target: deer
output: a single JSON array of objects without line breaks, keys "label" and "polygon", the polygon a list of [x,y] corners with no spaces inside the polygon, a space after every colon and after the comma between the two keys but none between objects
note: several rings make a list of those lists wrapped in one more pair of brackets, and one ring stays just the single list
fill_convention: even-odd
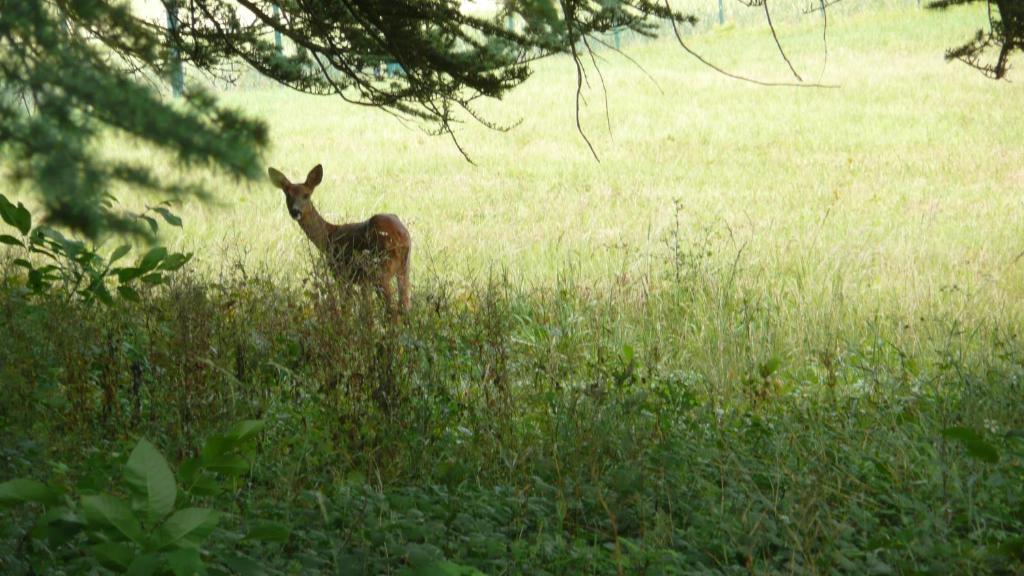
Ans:
[{"label": "deer", "polygon": [[[304,182],[292,183],[282,172],[270,167],[267,172],[273,185],[284,192],[288,213],[298,224],[307,237],[325,258],[336,280],[352,285],[373,285],[383,297],[387,308],[395,313],[409,311],[409,266],[411,247],[411,236],[401,220],[395,214],[376,214],[361,222],[334,224],[327,222],[311,202],[311,196],[323,178],[323,168],[319,163],[308,174]],[[393,293],[392,282],[396,278],[399,296],[399,308],[392,307]]]}]

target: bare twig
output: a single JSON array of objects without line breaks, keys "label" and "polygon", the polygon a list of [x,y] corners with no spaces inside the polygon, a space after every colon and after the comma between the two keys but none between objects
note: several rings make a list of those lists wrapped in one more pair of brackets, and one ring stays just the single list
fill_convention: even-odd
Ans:
[{"label": "bare twig", "polygon": [[572,58],[576,68],[577,78],[575,109],[575,118],[577,130],[589,148],[596,161],[601,162],[594,147],[582,127],[580,116],[580,105],[584,80],[584,74],[583,67],[575,46],[573,27],[570,23],[572,20],[572,13],[564,0],[560,0],[565,16],[568,34],[568,42],[570,49]]},{"label": "bare twig", "polygon": [[[686,52],[704,65],[725,76],[734,79],[758,85],[772,87],[789,87],[812,88],[839,88],[835,85],[814,83],[800,83],[778,82],[763,81],[729,72],[714,64],[693,50],[685,43],[675,22],[671,21],[673,31],[678,43]],[[668,0],[664,0],[667,8],[669,5]]]},{"label": "bare twig", "polygon": [[828,33],[828,18],[825,0],[820,0],[820,8],[823,19],[822,37],[824,56],[821,70],[819,74],[818,81],[821,81],[827,68],[829,56],[827,31]]},{"label": "bare twig", "polygon": [[768,0],[764,0],[763,6],[769,28],[781,56],[788,66],[792,73],[799,82],[803,82],[802,77],[798,74],[793,65],[787,56],[781,44],[771,19]]},{"label": "bare twig", "polygon": [[664,94],[664,91],[652,74],[645,69],[639,62],[620,49],[609,43],[595,36],[593,39],[594,40],[603,46],[612,50],[624,58],[639,69],[654,85],[661,94]]},{"label": "bare twig", "polygon": [[599,65],[598,64],[593,50],[590,45],[586,35],[581,38],[591,58],[592,63],[600,81],[604,103],[606,122],[609,134],[609,136],[612,136],[612,127],[610,119],[610,111],[609,107],[608,94],[604,78]]}]

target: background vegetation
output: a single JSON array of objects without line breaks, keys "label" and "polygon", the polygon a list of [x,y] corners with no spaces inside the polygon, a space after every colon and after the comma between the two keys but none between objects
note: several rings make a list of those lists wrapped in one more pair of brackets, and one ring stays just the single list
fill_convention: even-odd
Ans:
[{"label": "background vegetation", "polygon": [[[984,23],[983,10],[962,9],[940,14],[910,10],[853,14],[830,24],[828,61],[821,78],[839,89],[768,89],[728,80],[688,59],[670,42],[639,45],[629,52],[655,79],[608,51],[600,53],[611,118],[610,133],[595,77],[582,119],[602,161],[595,163],[574,131],[571,61],[553,59],[491,115],[523,123],[507,135],[467,124],[460,136],[479,166],[467,165],[454,148],[374,112],[265,89],[226,93],[228,102],[270,123],[267,163],[295,175],[322,161],[327,175],[314,200],[333,220],[355,220],[380,210],[400,213],[414,235],[414,310],[399,327],[383,322],[374,308],[322,278],[305,242],[271,185],[244,185],[200,171],[188,176],[216,191],[215,203],[188,202],[173,209],[184,225],[160,228],[170,251],[154,261],[141,245],[120,266],[143,272],[112,273],[110,286],[130,286],[140,298],[114,291],[111,306],[56,271],[49,289],[32,290],[19,259],[25,249],[10,245],[0,303],[0,478],[33,477],[70,496],[67,510],[83,510],[101,494],[130,497],[136,489],[116,481],[142,436],[159,448],[178,477],[190,477],[213,437],[231,437],[230,423],[259,419],[263,427],[245,473],[206,493],[180,483],[192,506],[220,511],[218,526],[193,547],[210,572],[459,573],[459,565],[494,574],[1022,573],[1024,530],[1020,226],[1024,121],[1020,85],[989,81],[942,58],[942,51]],[[31,530],[53,501],[44,498],[2,516],[0,572],[122,569],[94,547],[122,537],[96,524],[66,543]],[[692,39],[692,46],[731,69],[762,78],[787,78],[767,29],[724,28]],[[820,23],[805,21],[784,27],[783,41],[801,71],[823,69]],[[111,138],[103,153],[162,165],[160,155],[134,142]],[[137,208],[162,200],[119,190],[121,203]],[[32,236],[5,224],[3,232],[24,243]],[[95,251],[107,258],[118,244],[110,239]]]}]

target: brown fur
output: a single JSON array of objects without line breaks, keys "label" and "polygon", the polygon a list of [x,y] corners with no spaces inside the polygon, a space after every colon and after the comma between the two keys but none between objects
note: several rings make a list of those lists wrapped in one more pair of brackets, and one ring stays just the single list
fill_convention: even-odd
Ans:
[{"label": "brown fur", "polygon": [[293,184],[280,172],[270,167],[268,171],[271,181],[284,192],[289,213],[295,218],[306,235],[327,259],[335,277],[346,282],[373,285],[381,292],[388,307],[392,307],[393,291],[392,280],[397,279],[400,310],[409,310],[409,260],[411,248],[410,233],[395,214],[376,214],[364,222],[333,224],[323,219],[310,200],[313,191],[323,178],[322,166],[318,165],[311,170],[304,183]]}]

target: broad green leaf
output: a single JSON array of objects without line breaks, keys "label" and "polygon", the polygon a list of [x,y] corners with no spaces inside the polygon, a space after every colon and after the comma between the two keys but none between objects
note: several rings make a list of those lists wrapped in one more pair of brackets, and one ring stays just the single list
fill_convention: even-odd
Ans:
[{"label": "broad green leaf", "polygon": [[96,285],[92,291],[96,298],[104,304],[109,306],[113,304],[113,300],[112,296],[107,288],[105,284],[101,283]]},{"label": "broad green leaf", "polygon": [[201,454],[201,458],[204,466],[229,454],[238,444],[237,440],[226,435],[215,434],[208,437],[204,444]]},{"label": "broad green leaf", "polygon": [[227,433],[226,436],[234,439],[239,442],[243,442],[262,431],[265,427],[265,421],[261,420],[247,420],[236,423]]},{"label": "broad green leaf", "polygon": [[59,494],[54,490],[35,480],[19,478],[10,480],[0,484],[0,506],[6,507],[29,502],[51,505],[59,503]]},{"label": "broad green leaf", "polygon": [[205,568],[199,554],[198,549],[184,548],[166,554],[166,558],[171,569],[175,576],[194,576],[198,574],[205,574]]},{"label": "broad green leaf", "polygon": [[208,476],[200,476],[193,482],[189,488],[192,494],[200,496],[215,496],[221,493],[222,489],[220,485],[215,479]]},{"label": "broad green leaf", "polygon": [[172,253],[160,263],[159,268],[161,270],[170,271],[174,271],[179,269],[192,259],[192,254]]},{"label": "broad green leaf", "polygon": [[124,477],[129,487],[145,501],[145,509],[149,518],[155,521],[168,515],[173,509],[177,493],[174,476],[162,454],[147,440],[141,438],[132,452],[124,469]]},{"label": "broad green leaf", "polygon": [[159,213],[168,224],[174,226],[178,227],[182,227],[182,220],[178,216],[174,215],[171,211],[164,207],[155,207],[154,210]]},{"label": "broad green leaf", "polygon": [[157,573],[160,566],[160,558],[156,555],[148,554],[138,556],[133,559],[125,572],[126,576],[150,576]]},{"label": "broad green leaf", "polygon": [[58,230],[48,227],[41,227],[39,231],[39,235],[44,241],[48,240],[50,245],[56,248],[58,247],[63,248],[69,243],[69,240]]},{"label": "broad green leaf", "polygon": [[140,296],[137,291],[133,288],[129,286],[122,285],[117,287],[117,292],[123,299],[134,302],[138,302],[141,300]]},{"label": "broad green leaf", "polygon": [[98,495],[83,496],[81,500],[83,514],[89,525],[96,526],[109,526],[116,529],[127,538],[137,543],[142,543],[142,530],[139,522],[130,508],[124,501],[112,496],[104,494]]},{"label": "broad green leaf", "polygon": [[30,213],[24,205],[20,202],[15,206],[4,196],[0,194],[0,217],[3,221],[19,230],[24,235],[28,235],[32,226]]},{"label": "broad green leaf", "polygon": [[31,533],[32,537],[36,539],[44,539],[53,547],[59,546],[69,541],[84,528],[84,523],[74,512],[64,506],[50,509],[40,517]]},{"label": "broad green leaf", "polygon": [[237,455],[222,455],[219,457],[209,461],[204,460],[204,464],[209,470],[223,474],[227,476],[239,476],[245,474],[250,469],[250,462],[241,456]]},{"label": "broad green leaf", "polygon": [[161,548],[197,548],[216,526],[220,515],[215,511],[209,509],[193,508],[187,508],[176,512],[165,521],[160,530],[160,540]]},{"label": "broad green leaf", "polygon": [[137,267],[125,267],[114,270],[117,276],[119,281],[123,284],[135,279],[144,274],[145,271]]},{"label": "broad green leaf", "polygon": [[109,258],[108,262],[112,264],[127,254],[131,250],[131,246],[127,244],[120,246],[112,252]]},{"label": "broad green leaf", "polygon": [[185,460],[179,465],[178,470],[179,477],[183,484],[191,484],[196,480],[201,469],[201,464],[198,458],[190,458]]},{"label": "broad green leaf", "polygon": [[283,524],[274,522],[267,522],[255,526],[246,534],[246,539],[267,542],[283,542],[287,541],[290,535],[290,528]]},{"label": "broad green leaf", "polygon": [[942,435],[947,439],[960,443],[971,457],[988,463],[997,463],[999,460],[999,454],[997,449],[989,443],[979,434],[970,428],[962,427],[951,427],[943,430]]},{"label": "broad green leaf", "polygon": [[128,567],[131,562],[134,555],[132,548],[123,543],[115,542],[104,542],[90,547],[90,551],[95,558],[106,568],[114,570],[123,570]]},{"label": "broad green leaf", "polygon": [[166,248],[162,246],[159,246],[152,249],[144,255],[139,264],[138,268],[144,271],[148,271],[152,270],[167,256],[168,252]]},{"label": "broad green leaf", "polygon": [[30,270],[28,276],[27,286],[34,291],[40,291],[46,288],[49,284],[43,274],[38,270]]},{"label": "broad green leaf", "polygon": [[18,239],[10,235],[2,234],[0,237],[0,243],[24,248],[24,244]]},{"label": "broad green leaf", "polygon": [[145,221],[146,221],[150,228],[153,233],[156,234],[158,230],[158,225],[157,221],[153,218],[149,216],[145,215],[138,216]]},{"label": "broad green leaf", "polygon": [[19,202],[17,208],[15,215],[16,219],[16,226],[23,235],[27,235],[31,230],[32,225],[31,214],[23,204]]},{"label": "broad green leaf", "polygon": [[154,285],[158,285],[164,282],[164,278],[162,274],[156,272],[147,274],[141,278],[141,281],[146,284]]},{"label": "broad green leaf", "polygon": [[16,208],[5,195],[0,194],[0,219],[12,226],[17,227],[15,223],[16,221],[15,216]]}]

